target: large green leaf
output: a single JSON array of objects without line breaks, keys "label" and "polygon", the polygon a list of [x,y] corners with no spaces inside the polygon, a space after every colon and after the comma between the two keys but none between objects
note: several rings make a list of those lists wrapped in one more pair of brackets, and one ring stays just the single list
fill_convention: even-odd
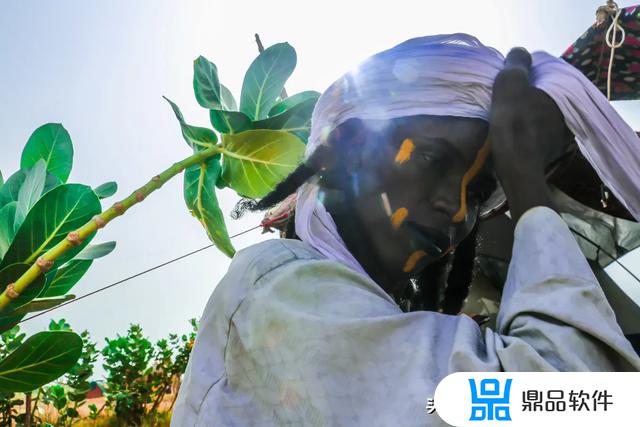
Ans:
[{"label": "large green leaf", "polygon": [[235,251],[228,235],[222,212],[219,207],[215,191],[215,184],[221,172],[220,160],[220,156],[217,155],[200,164],[192,166],[186,169],[184,177],[184,198],[188,208],[204,227],[209,237],[218,249],[230,257],[234,256]]},{"label": "large green leaf", "polygon": [[95,194],[97,195],[99,199],[103,199],[113,196],[117,191],[118,187],[116,182],[107,182],[99,186],[94,189]]},{"label": "large green leaf", "polygon": [[92,260],[100,258],[106,256],[114,250],[116,246],[116,241],[110,241],[99,244],[86,246],[81,252],[76,255],[74,259],[79,260]]},{"label": "large green leaf", "polygon": [[14,221],[17,203],[18,202],[13,201],[0,208],[0,260],[3,258],[15,236]]},{"label": "large green leaf", "polygon": [[[0,189],[0,207],[1,207],[12,201],[18,202],[20,190],[26,179],[28,170],[20,169],[10,177]],[[59,178],[47,172],[43,193],[43,194],[62,184]]]},{"label": "large green leaf", "polygon": [[70,331],[44,331],[31,336],[20,346],[0,362],[0,392],[29,392],[58,378],[72,368],[80,357],[83,343],[80,336]]},{"label": "large green leaf", "polygon": [[73,148],[70,136],[64,127],[60,124],[48,123],[35,130],[29,139],[22,153],[21,164],[21,169],[27,169],[35,165],[38,160],[43,159],[45,160],[47,171],[59,178],[62,182],[66,182],[72,169],[73,159]]},{"label": "large green leaf", "polygon": [[[64,184],[46,193],[32,208],[17,233],[2,262],[0,267],[17,262],[32,263],[41,255],[65,238],[69,232],[73,231],[85,224],[95,215],[101,212],[100,201],[90,187],[79,184]],[[94,233],[81,244],[67,251],[56,260],[56,265],[60,265],[72,258],[89,242],[95,233]]]},{"label": "large green leaf", "polygon": [[55,297],[65,295],[74,286],[75,286],[88,270],[92,264],[93,260],[71,260],[59,268],[54,272],[52,272],[53,276],[49,285],[45,290],[40,297]]},{"label": "large green leaf", "polygon": [[234,97],[231,91],[227,87],[220,83],[220,97],[221,105],[223,110],[232,111],[237,111],[238,107]]},{"label": "large green leaf", "polygon": [[210,120],[213,127],[221,133],[231,134],[238,133],[246,130],[251,129],[252,123],[250,118],[242,112],[217,110],[210,110]]},{"label": "large green leaf", "polygon": [[4,179],[3,178],[2,172],[0,170],[0,189],[4,183]]},{"label": "large green leaf", "polygon": [[260,120],[267,117],[269,111],[275,103],[283,88],[285,83],[295,68],[297,59],[295,49],[287,43],[279,43],[266,49],[253,61],[244,77],[240,101],[240,111],[244,113],[252,120]]},{"label": "large green leaf", "polygon": [[[44,289],[46,282],[44,275],[40,275],[15,299],[11,300],[9,304],[2,310],[0,312],[0,316],[4,317],[12,314],[17,308],[26,304],[38,296]],[[19,279],[29,268],[29,264],[20,263],[17,263],[6,266],[0,270],[0,292],[4,292],[8,284],[13,283]]]},{"label": "large green leaf", "polygon": [[277,115],[282,113],[294,106],[304,101],[311,99],[317,100],[320,96],[320,93],[315,91],[306,91],[290,96],[274,105],[269,112],[269,117]]},{"label": "large green leaf", "polygon": [[293,133],[305,143],[309,138],[311,118],[317,98],[309,98],[287,109],[282,113],[263,120],[253,122],[253,129],[266,129],[281,130],[287,132]]},{"label": "large green leaf", "polygon": [[222,174],[224,181],[232,188],[242,196],[253,198],[261,198],[269,192],[292,171],[296,168],[302,159],[305,147],[303,143],[295,136],[288,132],[272,130],[249,130],[239,134],[222,136],[222,142],[225,151]]},{"label": "large green leaf", "polygon": [[50,309],[71,300],[75,299],[75,295],[68,294],[63,296],[50,298],[37,298],[15,310],[15,314],[19,315],[23,315],[28,313],[42,311]]},{"label": "large green leaf", "polygon": [[185,123],[184,118],[178,106],[166,97],[164,98],[170,105],[177,119],[178,119],[183,137],[189,146],[196,150],[201,150],[217,143],[217,135],[210,129],[199,127],[189,125]]},{"label": "large green leaf", "polygon": [[36,163],[27,173],[24,181],[19,191],[14,224],[14,229],[18,230],[29,211],[35,204],[42,194],[44,189],[46,176],[46,164],[44,160],[40,159]]},{"label": "large green leaf", "polygon": [[194,62],[193,88],[197,102],[203,107],[209,109],[221,109],[221,89],[216,66],[201,55]]}]

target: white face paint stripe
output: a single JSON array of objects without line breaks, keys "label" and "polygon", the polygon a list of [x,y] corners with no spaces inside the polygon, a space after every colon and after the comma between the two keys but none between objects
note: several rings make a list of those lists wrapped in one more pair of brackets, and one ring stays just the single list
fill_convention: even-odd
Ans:
[{"label": "white face paint stripe", "polygon": [[391,217],[392,215],[392,211],[391,206],[389,201],[388,196],[386,192],[385,192],[381,194],[381,197],[384,209],[387,216]]}]

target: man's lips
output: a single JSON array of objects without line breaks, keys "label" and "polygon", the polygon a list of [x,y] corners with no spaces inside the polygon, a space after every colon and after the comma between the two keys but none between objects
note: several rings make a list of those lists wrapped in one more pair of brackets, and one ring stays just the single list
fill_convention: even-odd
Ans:
[{"label": "man's lips", "polygon": [[417,243],[432,257],[441,257],[449,248],[451,243],[449,236],[445,234],[438,229],[418,224],[412,221],[406,221],[403,225],[414,232],[414,235],[418,241]]}]

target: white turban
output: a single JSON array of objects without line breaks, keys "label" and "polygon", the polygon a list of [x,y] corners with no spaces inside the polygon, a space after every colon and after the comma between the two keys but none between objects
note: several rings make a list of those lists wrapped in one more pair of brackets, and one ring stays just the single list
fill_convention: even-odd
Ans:
[{"label": "white turban", "polygon": [[[422,37],[409,40],[371,57],[362,63],[357,70],[347,73],[331,85],[318,100],[312,118],[312,128],[305,154],[306,158],[324,141],[332,130],[350,118],[385,120],[416,115],[458,116],[488,120],[493,82],[504,63],[504,57],[495,49],[485,46],[472,36],[464,34],[454,34]],[[534,86],[546,92],[556,103],[562,112],[568,127],[576,137],[580,150],[610,190],[627,208],[636,219],[640,219],[640,139],[597,88],[578,70],[569,64],[544,52],[534,52],[532,56],[531,82]],[[362,273],[367,274],[346,247],[337,230],[335,223],[318,198],[318,184],[314,180],[302,186],[298,192],[295,221],[296,233],[304,241],[330,259],[337,260]]]}]

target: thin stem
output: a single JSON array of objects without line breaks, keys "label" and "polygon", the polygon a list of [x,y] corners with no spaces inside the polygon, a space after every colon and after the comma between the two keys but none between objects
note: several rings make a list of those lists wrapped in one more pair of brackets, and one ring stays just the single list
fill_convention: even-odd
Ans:
[{"label": "thin stem", "polygon": [[[204,150],[196,152],[191,156],[175,163],[170,167],[153,178],[126,198],[120,201],[73,232],[40,257],[45,261],[54,261],[63,254],[117,217],[123,214],[130,208],[139,203],[169,180],[187,168],[203,161],[222,152],[221,146],[212,146]],[[13,283],[13,290],[19,295],[42,273],[38,263],[34,263],[18,280]],[[5,289],[0,295],[0,312],[11,302],[6,290],[8,284],[4,284]]]},{"label": "thin stem", "polygon": [[31,425],[31,409],[32,399],[32,395],[29,391],[29,393],[26,393],[25,406],[25,415],[24,426],[26,427],[30,427]]},{"label": "thin stem", "polygon": [[31,419],[34,419],[36,410],[37,410],[41,395],[42,389],[43,388],[39,388],[37,393],[36,398],[33,402],[33,407],[31,413]]}]

